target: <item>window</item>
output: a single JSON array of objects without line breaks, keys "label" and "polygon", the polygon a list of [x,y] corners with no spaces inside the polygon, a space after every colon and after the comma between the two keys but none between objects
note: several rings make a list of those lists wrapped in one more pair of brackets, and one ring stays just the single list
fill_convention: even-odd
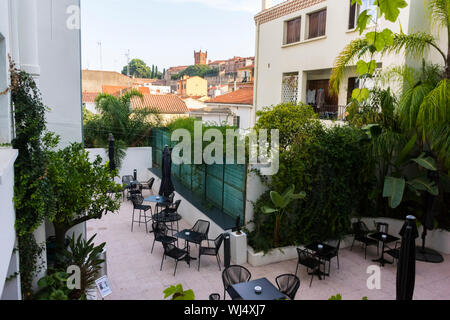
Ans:
[{"label": "window", "polygon": [[286,22],[285,31],[286,29],[285,38],[285,42],[283,43],[288,44],[298,42],[300,41],[301,23],[301,18],[296,18],[298,19],[291,20]]},{"label": "window", "polygon": [[326,20],[327,10],[325,9],[308,15],[309,17],[309,33],[308,39],[324,36],[326,32]]},{"label": "window", "polygon": [[298,73],[286,73],[288,74],[283,74],[282,87],[282,102],[285,103],[297,103],[298,97],[298,82],[299,78]]},{"label": "window", "polygon": [[[373,16],[375,20],[377,16],[377,8],[374,4],[374,0],[362,0],[362,6],[360,6],[356,3],[352,5],[352,0],[348,0],[350,1],[350,5],[349,26],[349,30],[357,28],[357,24],[360,13],[366,10],[369,10],[369,14]],[[372,24],[370,21],[368,25]]]},{"label": "window", "polygon": [[233,119],[233,126],[234,126],[238,129],[240,129],[240,117],[238,116],[234,116]]}]

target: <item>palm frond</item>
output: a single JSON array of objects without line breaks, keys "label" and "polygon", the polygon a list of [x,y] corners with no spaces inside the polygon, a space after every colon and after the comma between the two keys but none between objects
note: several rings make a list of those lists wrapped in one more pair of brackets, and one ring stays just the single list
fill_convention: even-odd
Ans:
[{"label": "palm frond", "polygon": [[368,51],[370,46],[368,42],[364,38],[359,38],[349,43],[338,56],[335,61],[330,79],[330,90],[331,94],[338,95],[341,83],[345,70],[356,58],[360,58],[365,55]]},{"label": "palm frond", "polygon": [[450,0],[427,0],[427,8],[429,13],[429,17],[432,24],[436,26],[441,27],[448,29],[450,28]]}]

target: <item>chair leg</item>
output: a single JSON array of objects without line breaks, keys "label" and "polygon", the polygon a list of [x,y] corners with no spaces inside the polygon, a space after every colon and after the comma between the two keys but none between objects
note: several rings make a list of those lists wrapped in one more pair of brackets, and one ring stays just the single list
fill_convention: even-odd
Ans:
[{"label": "chair leg", "polygon": [[135,217],[135,211],[133,208],[132,222],[131,232],[133,232],[133,229]]},{"label": "chair leg", "polygon": [[221,272],[220,259],[219,254],[217,254],[216,257],[218,263],[219,269]]},{"label": "chair leg", "polygon": [[365,261],[367,257],[367,245],[365,245]]},{"label": "chair leg", "polygon": [[295,275],[297,276],[297,275],[299,264],[297,264]]},{"label": "chair leg", "polygon": [[339,270],[340,268],[339,257],[337,254],[337,264]]},{"label": "chair leg", "polygon": [[161,264],[160,271],[162,271],[163,263],[165,258],[165,254],[164,253]]},{"label": "chair leg", "polygon": [[311,287],[314,275],[314,272],[311,277],[310,286]]},{"label": "chair leg", "polygon": [[201,256],[199,252],[198,261],[198,271],[200,271],[200,262]]},{"label": "chair leg", "polygon": [[176,274],[177,267],[178,263],[178,259],[177,258],[176,262],[174,274],[175,277]]},{"label": "chair leg", "polygon": [[352,243],[351,250],[352,252],[353,248],[355,242],[355,238]]},{"label": "chair leg", "polygon": [[154,239],[152,247],[151,254],[153,253],[154,247],[156,240],[157,239]]}]

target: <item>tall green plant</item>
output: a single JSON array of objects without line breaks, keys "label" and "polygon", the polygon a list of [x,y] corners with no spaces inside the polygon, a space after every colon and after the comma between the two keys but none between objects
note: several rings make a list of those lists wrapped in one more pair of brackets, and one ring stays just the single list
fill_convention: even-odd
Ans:
[{"label": "tall green plant", "polygon": [[294,200],[303,199],[306,197],[306,192],[301,192],[295,195],[295,186],[293,185],[280,194],[275,191],[270,191],[270,197],[274,207],[265,206],[261,208],[264,214],[275,214],[276,218],[274,229],[274,245],[276,249],[279,245],[279,241],[280,227],[281,221],[290,203]]}]

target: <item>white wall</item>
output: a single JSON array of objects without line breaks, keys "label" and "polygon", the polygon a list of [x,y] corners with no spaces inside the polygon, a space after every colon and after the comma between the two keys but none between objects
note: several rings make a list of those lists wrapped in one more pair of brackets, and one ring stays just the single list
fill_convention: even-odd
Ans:
[{"label": "white wall", "polygon": [[81,57],[80,30],[67,28],[67,20],[71,17],[66,11],[71,5],[80,6],[80,0],[60,0],[56,1],[39,1],[38,12],[39,61],[41,72],[39,82],[44,104],[51,108],[47,115],[47,128],[61,136],[61,146],[65,146],[71,142],[82,142],[82,113],[81,90]]},{"label": "white wall", "polygon": [[[9,23],[10,21],[8,16],[9,10],[8,0],[0,0],[0,92],[4,91],[9,85],[8,66],[9,68],[8,57],[8,53],[10,53],[10,28]],[[10,97],[9,93],[4,95],[0,95],[0,143],[8,143],[11,139],[11,129]]]},{"label": "white wall", "polygon": [[18,154],[17,150],[0,148],[0,204],[2,208],[0,215],[0,297],[2,293],[5,283],[5,278],[14,273],[17,269],[12,273],[8,272],[11,261],[13,257],[13,250],[15,246],[16,239],[15,224],[15,214],[13,201],[14,189],[14,162]]},{"label": "white wall", "polygon": [[[152,147],[144,147],[142,148],[129,148],[124,159],[123,158],[122,166],[119,173],[120,177],[127,175],[133,175],[133,170],[137,169],[138,176],[138,180],[142,182],[150,180],[150,173],[148,169],[152,167]],[[103,160],[103,164],[110,160],[109,159],[106,149],[85,149],[90,153],[90,158],[93,162],[99,155]],[[121,184],[121,177],[116,181]]]}]

